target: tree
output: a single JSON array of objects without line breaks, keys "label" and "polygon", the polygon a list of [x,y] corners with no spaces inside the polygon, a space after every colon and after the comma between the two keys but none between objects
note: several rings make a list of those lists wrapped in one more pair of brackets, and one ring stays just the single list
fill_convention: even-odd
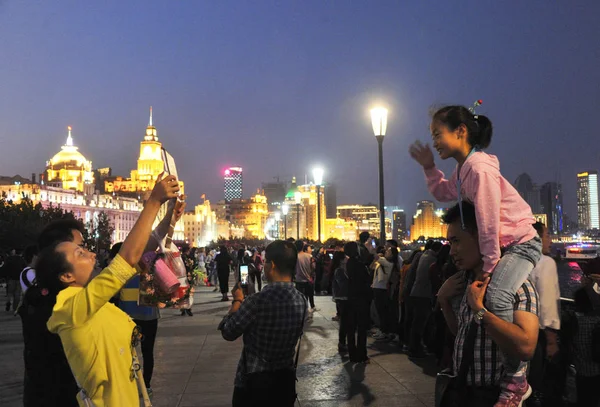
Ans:
[{"label": "tree", "polygon": [[96,218],[86,224],[84,235],[84,242],[89,250],[98,252],[101,250],[109,250],[112,243],[112,236],[115,228],[111,225],[108,215],[104,211],[100,212]]},{"label": "tree", "polygon": [[21,250],[30,245],[36,244],[37,238],[42,229],[48,224],[55,220],[68,218],[75,219],[73,213],[64,211],[60,206],[55,207],[51,205],[45,208],[39,203],[34,205],[30,199],[26,198],[22,198],[18,203],[4,199],[0,199],[0,251],[7,251],[13,248]]}]

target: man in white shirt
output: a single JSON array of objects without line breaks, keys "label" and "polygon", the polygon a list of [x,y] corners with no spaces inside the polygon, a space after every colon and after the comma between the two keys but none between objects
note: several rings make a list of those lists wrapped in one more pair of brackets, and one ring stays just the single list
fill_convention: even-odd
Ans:
[{"label": "man in white shirt", "polygon": [[560,329],[560,293],[556,262],[553,258],[549,257],[551,241],[547,228],[542,222],[538,222],[533,225],[542,239],[542,257],[531,273],[529,279],[534,285],[538,293],[538,304],[540,331],[535,355],[531,363],[529,382],[533,389],[533,394],[529,402],[533,405],[543,405],[543,380],[546,367],[546,360],[551,360],[558,350],[558,333]]}]

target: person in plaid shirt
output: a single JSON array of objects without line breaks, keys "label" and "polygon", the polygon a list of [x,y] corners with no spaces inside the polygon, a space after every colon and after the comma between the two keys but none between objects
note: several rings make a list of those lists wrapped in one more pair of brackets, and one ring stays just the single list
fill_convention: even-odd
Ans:
[{"label": "person in plaid shirt", "polygon": [[[476,217],[473,205],[463,201],[462,206],[463,229],[461,222],[461,211],[459,204],[448,210],[443,219],[448,226],[448,240],[451,245],[451,255],[457,267],[461,271],[448,279],[438,293],[438,298],[449,328],[456,337],[454,348],[454,374],[458,372],[463,356],[463,347],[469,326],[474,318],[478,325],[475,339],[473,361],[468,373],[466,381],[469,395],[469,406],[476,407],[506,405],[499,398],[501,387],[506,383],[502,379],[503,371],[501,355],[505,352],[526,361],[533,357],[538,337],[539,323],[537,314],[538,300],[536,291],[529,279],[515,292],[514,322],[510,323],[499,318],[484,307],[484,299],[489,278],[482,279],[482,258],[478,242]],[[522,400],[513,407],[521,407],[532,391],[528,387]],[[515,385],[509,382],[508,386]]]},{"label": "person in plaid shirt", "polygon": [[234,299],[229,312],[219,325],[224,340],[233,341],[243,335],[244,348],[239,362],[234,384],[233,407],[252,406],[275,406],[282,407],[293,406],[296,398],[295,385],[295,364],[294,360],[296,345],[302,333],[307,311],[307,300],[294,286],[291,279],[295,272],[298,254],[294,245],[288,241],[277,240],[266,248],[264,271],[269,284],[259,292],[246,298],[238,284],[232,292]]}]

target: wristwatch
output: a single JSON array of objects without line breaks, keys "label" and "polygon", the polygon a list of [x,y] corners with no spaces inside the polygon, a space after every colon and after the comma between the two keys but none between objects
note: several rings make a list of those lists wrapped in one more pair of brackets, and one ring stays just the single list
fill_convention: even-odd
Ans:
[{"label": "wristwatch", "polygon": [[478,311],[475,315],[475,321],[477,324],[481,324],[483,319],[484,314],[489,311],[484,307]]}]

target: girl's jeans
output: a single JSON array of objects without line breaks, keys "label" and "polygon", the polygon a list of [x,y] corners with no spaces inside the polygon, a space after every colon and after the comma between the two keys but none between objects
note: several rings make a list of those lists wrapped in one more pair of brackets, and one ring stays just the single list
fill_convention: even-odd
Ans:
[{"label": "girl's jeans", "polygon": [[[538,236],[526,242],[508,247],[493,272],[487,290],[485,304],[487,309],[495,315],[504,320],[512,323],[515,303],[515,294],[521,286],[528,278],[531,272],[541,257],[542,242]],[[527,363],[503,353],[503,358],[506,377],[525,375]]]}]

